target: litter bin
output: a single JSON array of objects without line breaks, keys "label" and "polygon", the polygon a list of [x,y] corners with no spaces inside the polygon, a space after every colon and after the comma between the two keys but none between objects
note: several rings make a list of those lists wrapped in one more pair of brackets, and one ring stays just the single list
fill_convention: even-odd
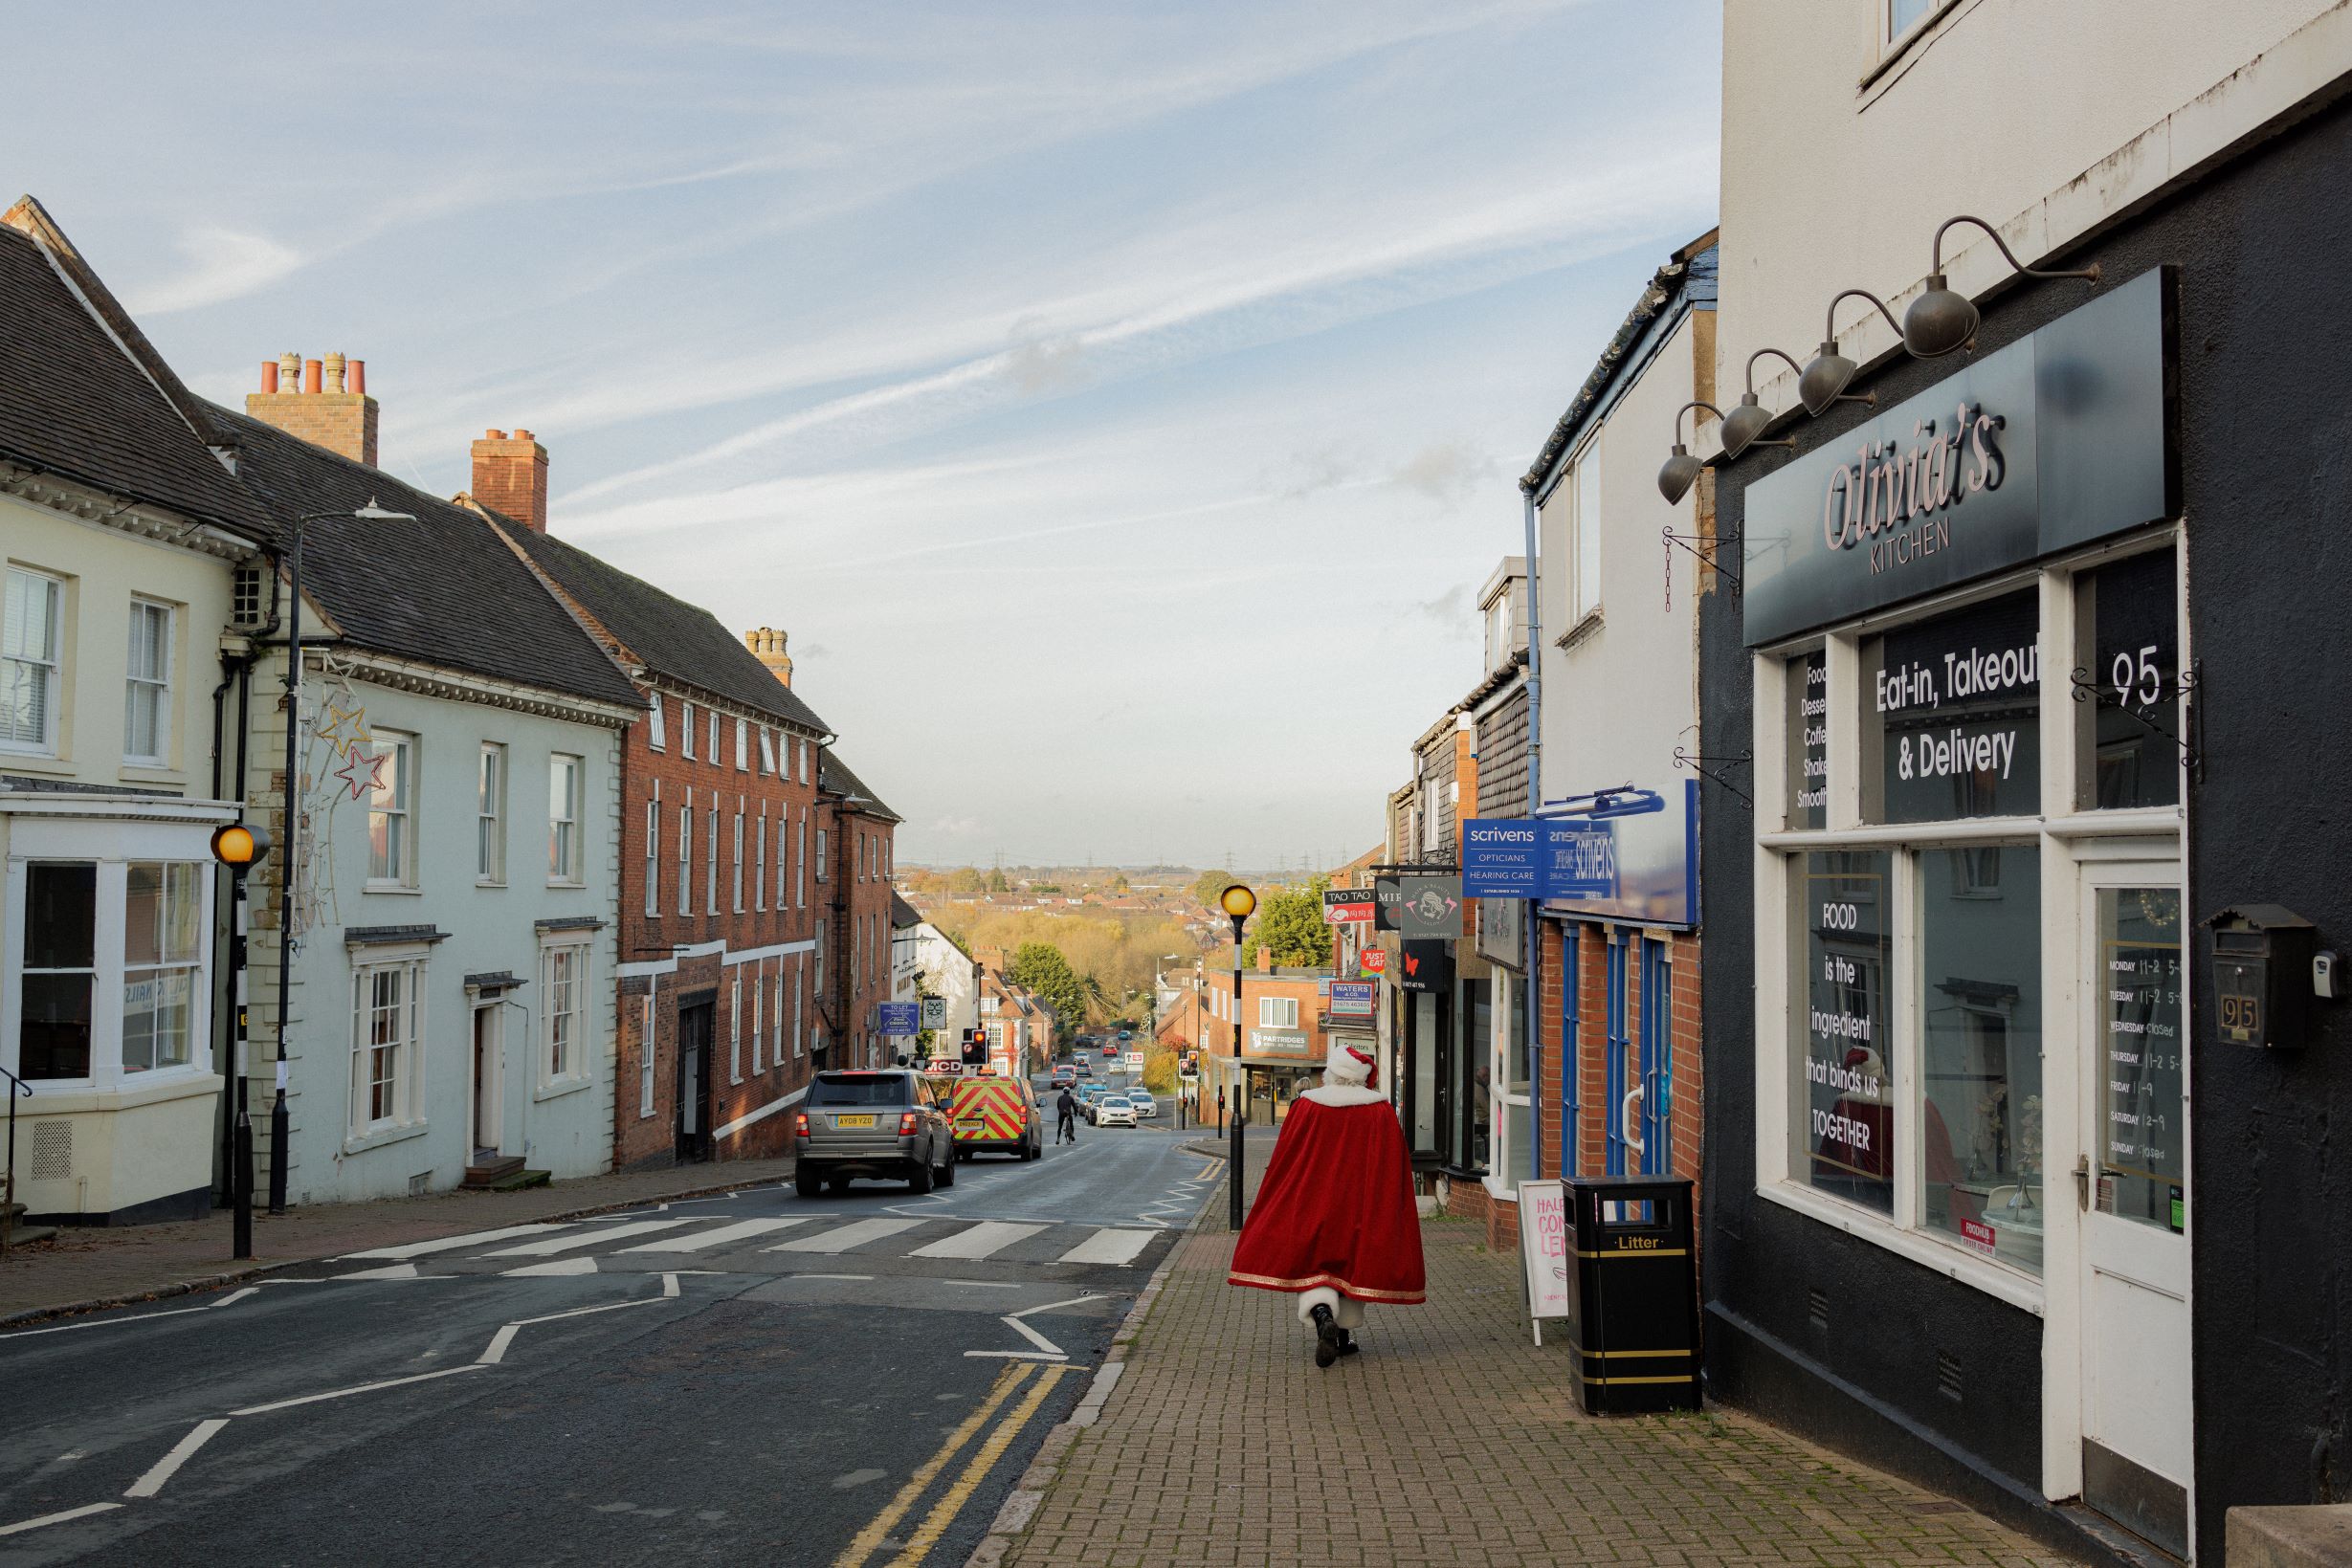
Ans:
[{"label": "litter bin", "polygon": [[1699,1345],[1695,1267],[1692,1182],[1685,1179],[1648,1177],[1594,1177],[1567,1181],[1573,1234],[1568,1250],[1569,1322],[1576,1351],[1573,1375],[1578,1398],[1586,1413],[1652,1412],[1700,1407]]}]

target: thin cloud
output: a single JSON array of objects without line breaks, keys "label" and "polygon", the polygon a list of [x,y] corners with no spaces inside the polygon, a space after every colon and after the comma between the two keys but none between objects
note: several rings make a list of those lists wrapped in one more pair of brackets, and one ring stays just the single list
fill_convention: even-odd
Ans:
[{"label": "thin cloud", "polygon": [[300,268],[307,258],[301,253],[264,234],[246,232],[215,225],[204,225],[185,232],[175,246],[187,264],[183,272],[131,291],[125,307],[134,314],[153,317],[222,303],[277,284]]}]

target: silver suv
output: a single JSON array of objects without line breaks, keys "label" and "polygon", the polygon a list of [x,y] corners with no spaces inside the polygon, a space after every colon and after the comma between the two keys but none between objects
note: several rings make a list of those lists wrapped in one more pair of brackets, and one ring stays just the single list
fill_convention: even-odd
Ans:
[{"label": "silver suv", "polygon": [[814,1198],[826,1187],[838,1191],[853,1178],[904,1179],[918,1195],[953,1182],[956,1171],[952,1122],[919,1073],[902,1070],[824,1071],[817,1074],[795,1119],[796,1191],[803,1198]]}]

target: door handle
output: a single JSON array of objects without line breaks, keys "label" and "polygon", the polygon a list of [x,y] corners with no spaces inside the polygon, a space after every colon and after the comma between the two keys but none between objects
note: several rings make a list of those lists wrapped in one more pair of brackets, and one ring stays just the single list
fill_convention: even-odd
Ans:
[{"label": "door handle", "polygon": [[1637,1132],[1638,1123],[1633,1113],[1633,1106],[1643,1097],[1644,1086],[1638,1084],[1625,1095],[1621,1111],[1624,1140],[1630,1150],[1637,1154],[1646,1153],[1646,1148]]},{"label": "door handle", "polygon": [[2090,1204],[2090,1176],[2087,1155],[2078,1155],[2073,1173],[2076,1189],[2078,1211],[2088,1211]]}]

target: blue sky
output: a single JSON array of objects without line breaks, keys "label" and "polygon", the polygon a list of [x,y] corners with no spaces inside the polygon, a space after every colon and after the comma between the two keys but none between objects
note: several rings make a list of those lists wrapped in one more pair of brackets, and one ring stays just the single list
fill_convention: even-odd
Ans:
[{"label": "blue sky", "polygon": [[382,407],[384,466],[440,494],[466,487],[469,441],[489,427],[529,427],[550,448],[553,529],[743,627],[787,627],[803,693],[841,734],[841,752],[903,815],[906,860],[1335,862],[1372,846],[1411,740],[1478,673],[1475,587],[1521,540],[1516,480],[1647,276],[1715,213],[1719,11],[1685,0],[1405,4],[1326,5],[471,5],[51,8],[18,35],[0,177],[42,199],[197,389],[234,402],[279,351],[363,357]]}]

